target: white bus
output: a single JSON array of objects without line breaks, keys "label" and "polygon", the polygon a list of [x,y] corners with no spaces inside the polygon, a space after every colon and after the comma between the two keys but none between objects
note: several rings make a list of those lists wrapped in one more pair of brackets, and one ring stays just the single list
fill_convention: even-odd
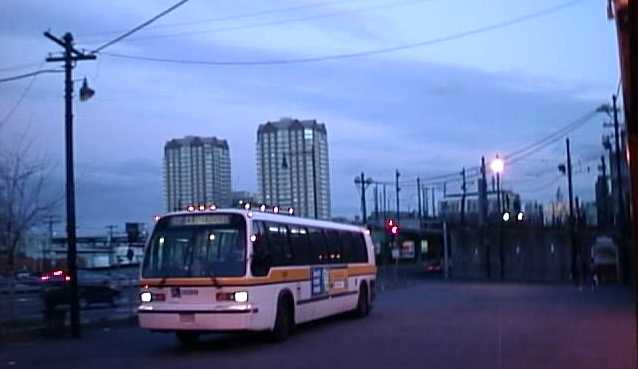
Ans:
[{"label": "white bus", "polygon": [[185,344],[195,343],[201,333],[227,331],[269,331],[276,340],[286,339],[296,324],[348,311],[362,317],[368,314],[375,296],[376,269],[373,244],[368,231],[361,227],[253,210],[219,209],[211,209],[172,213],[160,218],[157,222],[147,245],[141,271],[138,316],[140,327],[154,331],[176,333],[178,340]]}]

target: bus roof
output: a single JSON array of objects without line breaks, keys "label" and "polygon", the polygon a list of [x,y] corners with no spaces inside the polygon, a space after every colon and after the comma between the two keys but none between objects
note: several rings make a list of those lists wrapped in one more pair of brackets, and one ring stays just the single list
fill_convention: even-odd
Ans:
[{"label": "bus roof", "polygon": [[[239,214],[248,219],[277,222],[292,224],[344,230],[360,232],[364,232],[366,228],[361,226],[355,225],[315,219],[305,218],[284,214],[277,214],[270,212],[264,212],[257,210],[248,210],[232,208],[221,208],[214,210],[203,210],[170,212],[162,216],[163,217],[178,215],[193,215],[216,214]],[[249,213],[252,213],[252,217],[249,217]]]}]

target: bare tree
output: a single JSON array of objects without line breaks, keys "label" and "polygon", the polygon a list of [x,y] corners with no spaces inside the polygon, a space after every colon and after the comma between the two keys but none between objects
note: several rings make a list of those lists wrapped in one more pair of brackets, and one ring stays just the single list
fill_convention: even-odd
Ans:
[{"label": "bare tree", "polygon": [[[3,150],[0,154],[0,250],[6,255],[6,271],[11,274],[10,280],[10,299],[13,303],[15,285],[13,281],[16,267],[16,254],[26,235],[48,215],[52,214],[60,204],[61,197],[48,194],[46,186],[50,167],[45,160],[34,159],[31,154],[31,145],[25,143],[14,150]],[[13,318],[15,313],[12,302],[9,306],[9,319]]]},{"label": "bare tree", "polygon": [[23,145],[18,149],[10,152],[0,153],[0,245],[4,246],[7,258],[7,271],[13,271],[15,267],[15,258],[20,244],[26,234],[36,225],[42,223],[45,217],[55,211],[60,202],[60,198],[46,193],[46,183],[49,176],[49,167],[45,160],[29,159],[30,145]]}]

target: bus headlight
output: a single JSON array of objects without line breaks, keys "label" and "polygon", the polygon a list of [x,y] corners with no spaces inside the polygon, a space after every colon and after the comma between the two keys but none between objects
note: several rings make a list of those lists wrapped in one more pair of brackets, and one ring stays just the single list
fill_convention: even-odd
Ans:
[{"label": "bus headlight", "polygon": [[148,303],[152,301],[152,296],[151,292],[143,292],[140,294],[140,298],[141,302],[146,303]]},{"label": "bus headlight", "polygon": [[244,303],[248,301],[248,292],[244,291],[234,292],[234,298],[235,302]]}]

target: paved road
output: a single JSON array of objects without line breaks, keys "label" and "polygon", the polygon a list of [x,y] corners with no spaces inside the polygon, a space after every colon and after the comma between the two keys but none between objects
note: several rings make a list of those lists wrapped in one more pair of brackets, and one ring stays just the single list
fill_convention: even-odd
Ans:
[{"label": "paved road", "polygon": [[288,341],[278,344],[269,343],[256,336],[214,335],[195,348],[188,349],[179,346],[171,335],[148,333],[131,326],[86,332],[82,341],[56,340],[4,344],[0,348],[0,367],[31,368],[154,368],[331,368],[452,368],[514,368],[518,369],[563,368],[627,369],[635,367],[635,339],[632,299],[629,291],[616,288],[580,291],[567,285],[559,287],[485,284],[424,280],[411,287],[383,292],[371,316],[362,320],[340,317],[303,326]]},{"label": "paved road", "polygon": [[[109,304],[98,303],[93,304],[82,310],[82,316],[91,321],[103,320],[116,315],[120,318],[124,315],[129,314],[134,311],[137,300],[137,287],[125,287],[121,289],[121,294],[116,300],[116,304],[114,307]],[[40,322],[43,318],[44,305],[41,297],[40,292],[30,292],[15,294],[14,299],[14,306],[16,319],[22,321]],[[0,323],[4,322],[9,319],[10,304],[10,295],[0,295],[0,299],[6,299],[5,301],[0,300]]]}]

